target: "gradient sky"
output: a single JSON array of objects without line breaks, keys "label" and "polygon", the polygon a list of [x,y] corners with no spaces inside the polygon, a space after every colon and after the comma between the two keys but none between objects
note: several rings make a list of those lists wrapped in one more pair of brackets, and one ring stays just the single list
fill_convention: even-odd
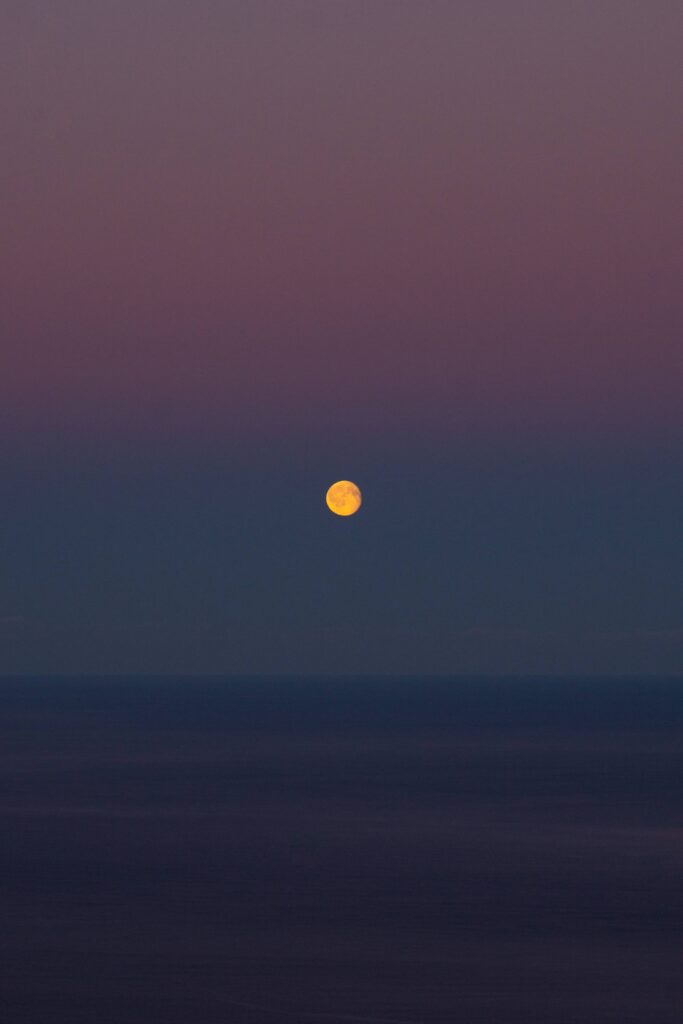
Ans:
[{"label": "gradient sky", "polygon": [[[471,0],[193,0],[19,0],[6,0],[0,13],[0,217],[0,672],[142,671],[315,672],[683,672],[683,218],[681,214],[683,7],[673,0]],[[334,521],[321,504],[326,486],[341,476],[359,482],[365,507],[352,521]]]}]

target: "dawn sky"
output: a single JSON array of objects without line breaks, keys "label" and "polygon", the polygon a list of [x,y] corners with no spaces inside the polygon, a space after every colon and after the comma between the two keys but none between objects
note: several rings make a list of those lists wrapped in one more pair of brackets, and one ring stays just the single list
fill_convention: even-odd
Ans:
[{"label": "dawn sky", "polygon": [[[683,672],[683,339],[681,173],[683,162],[683,7],[674,1],[368,0],[364,2],[105,0],[7,1],[0,12],[2,243],[0,247],[0,671],[371,672]],[[325,489],[343,477],[361,485],[364,505],[352,521],[338,521],[324,509]]]}]

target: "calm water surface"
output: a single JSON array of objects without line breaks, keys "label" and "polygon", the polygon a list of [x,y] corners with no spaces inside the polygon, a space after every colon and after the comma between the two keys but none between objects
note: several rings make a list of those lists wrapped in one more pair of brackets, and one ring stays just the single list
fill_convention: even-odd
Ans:
[{"label": "calm water surface", "polygon": [[1,1023],[11,1024],[263,1024],[376,1020],[430,1024],[594,1024],[681,1024],[683,1010],[683,680],[365,680],[38,679],[0,681],[0,793]]}]

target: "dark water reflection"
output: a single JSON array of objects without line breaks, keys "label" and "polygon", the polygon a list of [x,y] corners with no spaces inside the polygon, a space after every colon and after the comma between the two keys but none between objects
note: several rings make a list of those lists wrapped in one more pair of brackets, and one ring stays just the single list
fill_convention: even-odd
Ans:
[{"label": "dark water reflection", "polygon": [[0,683],[2,979],[0,1009],[2,1024],[186,1024],[275,1024],[279,1021],[385,1020],[432,1024],[510,1022],[680,1024],[683,1013],[683,681],[188,680],[54,680]]}]

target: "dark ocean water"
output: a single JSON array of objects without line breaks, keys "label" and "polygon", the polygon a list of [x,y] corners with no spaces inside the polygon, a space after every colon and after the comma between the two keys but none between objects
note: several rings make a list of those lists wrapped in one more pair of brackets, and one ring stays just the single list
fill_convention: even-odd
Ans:
[{"label": "dark ocean water", "polygon": [[0,682],[0,931],[2,1024],[264,1024],[379,1020],[439,1024],[603,1024],[681,1024],[683,1011],[683,680],[255,680],[43,679]]}]

